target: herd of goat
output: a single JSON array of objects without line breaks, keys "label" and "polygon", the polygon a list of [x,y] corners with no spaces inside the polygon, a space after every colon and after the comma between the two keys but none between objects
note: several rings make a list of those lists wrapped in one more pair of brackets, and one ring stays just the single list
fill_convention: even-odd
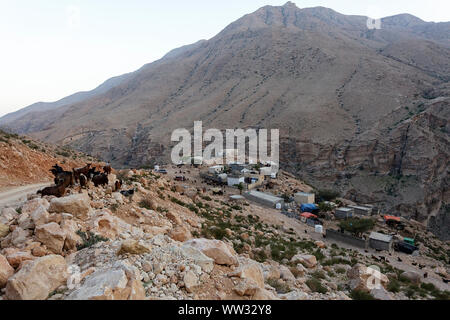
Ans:
[{"label": "herd of goat", "polygon": [[[47,187],[36,192],[42,196],[50,196],[63,197],[67,188],[75,186],[75,184],[79,184],[81,188],[87,188],[89,180],[90,182],[91,180],[95,187],[101,186],[105,186],[109,184],[108,175],[111,174],[112,170],[111,166],[103,166],[103,172],[97,171],[97,167],[91,167],[91,164],[87,164],[85,167],[79,168],[73,168],[72,171],[66,171],[56,163],[50,171],[54,176],[54,186]],[[122,181],[120,180],[115,181],[114,190],[116,192],[120,190],[122,186]]]}]

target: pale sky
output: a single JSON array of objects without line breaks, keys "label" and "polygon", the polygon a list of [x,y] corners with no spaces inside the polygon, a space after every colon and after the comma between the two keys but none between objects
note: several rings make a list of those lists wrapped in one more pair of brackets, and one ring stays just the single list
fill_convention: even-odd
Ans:
[{"label": "pale sky", "polygon": [[[55,101],[78,91],[91,90],[110,77],[133,71],[145,64],[161,58],[167,52],[177,47],[213,37],[231,22],[266,5],[283,5],[287,0],[171,0],[164,1],[156,0],[0,0],[0,97],[0,116],[39,101]],[[402,13],[409,13],[427,21],[450,21],[450,0],[413,1],[409,0],[369,0],[365,1],[351,0],[292,0],[299,8],[325,6],[344,14],[354,14],[370,16],[376,18]]]}]

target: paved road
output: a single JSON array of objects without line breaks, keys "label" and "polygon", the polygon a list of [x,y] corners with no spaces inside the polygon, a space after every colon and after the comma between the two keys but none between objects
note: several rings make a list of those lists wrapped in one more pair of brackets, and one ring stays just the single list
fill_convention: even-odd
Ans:
[{"label": "paved road", "polygon": [[0,208],[11,206],[19,205],[27,199],[27,195],[35,193],[39,190],[52,184],[47,182],[45,183],[35,184],[18,187],[14,187],[9,189],[5,191],[0,192]]}]

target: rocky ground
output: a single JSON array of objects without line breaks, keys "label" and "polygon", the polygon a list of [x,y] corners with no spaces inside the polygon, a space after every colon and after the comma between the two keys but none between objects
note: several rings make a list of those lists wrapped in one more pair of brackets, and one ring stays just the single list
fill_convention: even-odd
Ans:
[{"label": "rocky ground", "polygon": [[[209,187],[199,190],[196,170],[185,171],[189,181],[181,182],[173,181],[174,168],[166,177],[144,170],[121,171],[109,176],[112,183],[119,177],[125,182],[123,190],[136,189],[135,195],[127,197],[112,191],[112,185],[105,188],[91,186],[86,190],[75,187],[63,198],[31,196],[21,207],[2,209],[0,217],[0,297],[5,300],[22,299],[78,300],[83,299],[272,299],[295,300],[400,299],[449,299],[448,286],[441,281],[441,277],[448,277],[448,262],[427,256],[431,249],[425,246],[417,260],[402,255],[403,263],[395,262],[395,255],[386,262],[375,261],[373,254],[327,241],[297,220],[282,215],[275,210],[263,208],[250,203],[230,203],[226,196],[213,196]],[[430,275],[426,279],[411,265],[415,260],[423,264]],[[381,285],[375,289],[371,287],[374,264],[380,268],[381,274],[375,274]],[[432,244],[447,248],[445,244],[434,238]],[[285,189],[288,183],[280,183]]]}]

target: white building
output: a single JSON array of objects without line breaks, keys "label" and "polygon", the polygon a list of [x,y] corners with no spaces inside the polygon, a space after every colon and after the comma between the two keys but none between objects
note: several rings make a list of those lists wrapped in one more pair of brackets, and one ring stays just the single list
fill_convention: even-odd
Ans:
[{"label": "white building", "polygon": [[244,184],[245,182],[245,177],[243,176],[228,175],[227,178],[227,182],[228,186],[232,186],[239,185],[240,183]]},{"label": "white building", "polygon": [[220,165],[215,165],[217,166],[213,166],[208,169],[208,172],[211,174],[219,174],[223,172],[224,168],[224,166]]}]

